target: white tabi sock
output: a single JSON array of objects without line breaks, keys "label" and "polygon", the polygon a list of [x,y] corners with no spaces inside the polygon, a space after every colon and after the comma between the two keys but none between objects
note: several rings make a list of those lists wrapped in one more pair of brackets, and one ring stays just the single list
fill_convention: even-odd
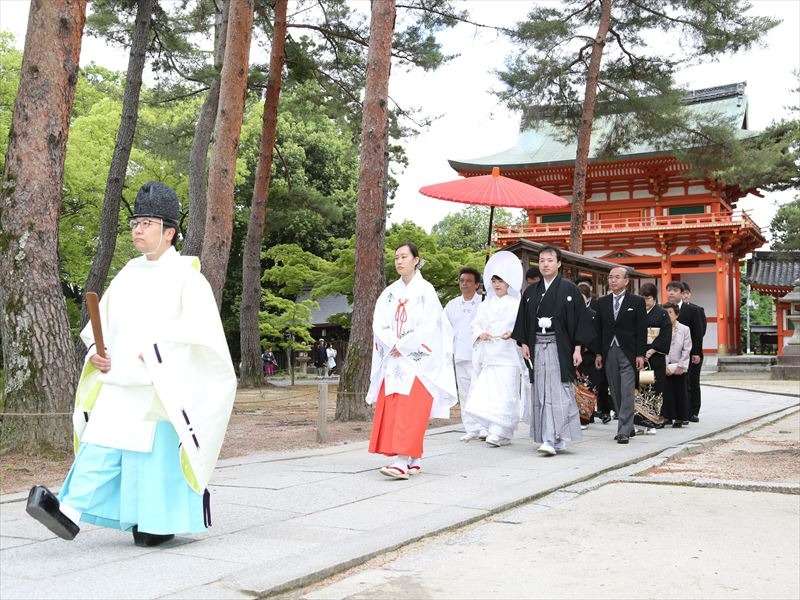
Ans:
[{"label": "white tabi sock", "polygon": [[409,465],[410,457],[405,455],[398,455],[395,461],[389,466],[400,468],[403,472],[407,471],[408,465]]},{"label": "white tabi sock", "polygon": [[78,525],[81,517],[82,513],[73,508],[67,504],[63,503],[60,503],[59,508],[61,512],[75,524]]}]

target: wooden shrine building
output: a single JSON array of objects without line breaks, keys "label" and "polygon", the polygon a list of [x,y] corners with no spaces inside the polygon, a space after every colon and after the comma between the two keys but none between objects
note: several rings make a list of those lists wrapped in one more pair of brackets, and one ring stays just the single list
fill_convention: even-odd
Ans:
[{"label": "wooden shrine building", "polygon": [[[693,290],[692,301],[704,307],[709,322],[703,348],[707,353],[739,353],[739,307],[740,259],[766,242],[759,227],[744,211],[736,210],[736,202],[748,192],[713,181],[688,177],[686,166],[670,154],[644,145],[631,148],[616,160],[607,161],[595,159],[597,138],[610,123],[601,117],[595,121],[587,180],[586,220],[583,239],[585,256],[630,266],[648,277],[662,289],[659,301],[664,302],[667,283],[673,280],[687,281]],[[571,200],[576,143],[563,143],[552,125],[543,121],[537,128],[523,131],[514,147],[500,153],[469,160],[448,162],[462,176],[485,175],[498,165],[503,175],[531,184]],[[495,228],[493,240],[503,248],[524,239],[569,248],[570,211],[530,210],[525,226]],[[747,101],[744,82],[691,92],[685,101],[689,109],[698,113],[710,111],[721,112],[734,121],[742,136],[752,135],[747,128]]]},{"label": "wooden shrine building", "polygon": [[775,317],[777,340],[777,355],[783,355],[785,342],[793,333],[792,323],[787,318],[790,306],[788,302],[782,301],[783,297],[790,293],[800,278],[800,251],[762,251],[754,252],[752,257],[747,261],[746,282],[753,289],[772,297],[775,304]]}]

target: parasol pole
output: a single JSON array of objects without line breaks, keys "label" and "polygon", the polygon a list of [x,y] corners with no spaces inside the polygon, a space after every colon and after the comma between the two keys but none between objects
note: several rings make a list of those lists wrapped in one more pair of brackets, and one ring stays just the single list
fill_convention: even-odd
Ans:
[{"label": "parasol pole", "polygon": [[[492,238],[492,230],[494,213],[495,207],[491,205],[490,209],[489,222],[488,232],[487,245],[487,250],[491,248]],[[488,259],[488,253],[487,255],[487,261]]]},{"label": "parasol pole", "polygon": [[[491,251],[492,237],[492,231],[494,212],[495,208],[493,204],[490,207],[489,223],[487,241],[487,245],[486,262],[488,262],[489,255]],[[500,170],[498,166],[493,166],[491,174],[494,182],[500,175]]]}]

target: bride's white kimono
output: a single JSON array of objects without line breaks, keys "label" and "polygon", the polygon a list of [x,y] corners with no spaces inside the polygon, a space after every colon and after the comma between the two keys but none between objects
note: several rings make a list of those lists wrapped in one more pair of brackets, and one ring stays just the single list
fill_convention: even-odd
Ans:
[{"label": "bride's white kimono", "polygon": [[[407,285],[400,278],[383,290],[376,303],[373,319],[374,340],[370,386],[366,400],[369,405],[377,404],[369,451],[390,455],[421,456],[422,440],[429,418],[449,418],[449,408],[456,404],[457,397],[452,358],[452,331],[443,311],[439,298],[431,284],[418,271]],[[400,355],[395,357],[389,353],[395,348]]]},{"label": "bride's white kimono", "polygon": [[[516,342],[512,339],[502,339],[503,334],[509,333],[513,330],[519,306],[519,286],[521,282],[522,268],[518,258],[509,252],[502,251],[495,254],[486,266],[484,280],[487,291],[487,298],[479,307],[472,324],[473,354],[473,382],[466,405],[462,409],[464,425],[468,433],[477,433],[482,430],[502,438],[511,439],[520,419],[526,419],[524,397],[524,364]],[[491,279],[495,275],[510,285],[507,293],[504,297],[498,297],[491,286]],[[493,336],[491,340],[482,341],[478,338],[486,331]]]}]

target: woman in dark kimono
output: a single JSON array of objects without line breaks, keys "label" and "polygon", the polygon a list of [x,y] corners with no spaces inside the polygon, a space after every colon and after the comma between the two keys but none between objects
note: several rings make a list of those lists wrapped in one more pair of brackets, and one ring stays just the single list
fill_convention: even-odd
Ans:
[{"label": "woman in dark kimono", "polygon": [[644,297],[647,314],[647,342],[645,356],[654,372],[655,381],[652,389],[663,397],[666,374],[666,367],[665,356],[669,352],[672,328],[669,317],[664,309],[658,305],[657,290],[655,285],[651,283],[645,283],[640,287],[639,294]]}]

